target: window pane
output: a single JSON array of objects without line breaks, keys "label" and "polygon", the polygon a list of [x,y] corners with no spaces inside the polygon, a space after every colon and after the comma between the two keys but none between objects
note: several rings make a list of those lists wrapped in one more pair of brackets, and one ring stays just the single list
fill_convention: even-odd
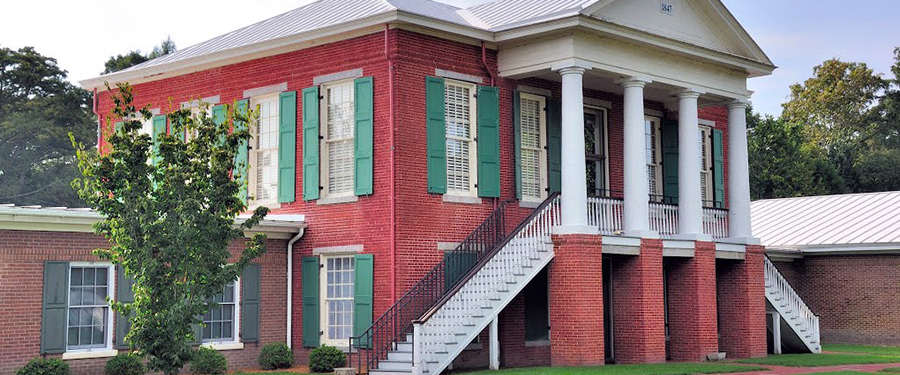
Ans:
[{"label": "window pane", "polygon": [[327,259],[325,271],[327,275],[326,293],[324,304],[326,308],[324,330],[328,335],[325,339],[332,340],[346,339],[352,331],[353,285],[354,261],[353,257],[332,257]]},{"label": "window pane", "polygon": [[[255,200],[274,200],[277,196],[277,183],[278,169],[277,160],[279,121],[278,98],[270,98],[257,103],[259,112],[258,125],[256,131],[253,150],[256,154],[255,176],[256,182]],[[254,166],[250,166],[252,171]]]},{"label": "window pane", "polygon": [[354,165],[354,117],[353,86],[351,81],[347,83],[326,88],[326,107],[325,142],[327,150],[327,163],[328,194],[350,193],[353,189]]},{"label": "window pane", "polygon": [[82,285],[82,281],[83,269],[81,268],[72,268],[70,272],[70,286],[78,286]]},{"label": "window pane", "polygon": [[85,268],[83,272],[83,285],[87,286],[92,285],[96,285],[95,282],[95,269],[93,268]]},{"label": "window pane", "polygon": [[523,198],[527,198],[538,200],[542,197],[541,184],[543,177],[541,174],[542,156],[543,152],[542,131],[540,119],[542,110],[540,101],[526,98],[522,98],[520,102],[520,131],[521,137],[520,152],[521,158],[520,163],[522,194]]},{"label": "window pane", "polygon": [[469,87],[459,86],[448,83],[445,87],[445,111],[447,162],[447,184],[449,190],[469,192],[471,188],[470,164],[471,158],[470,150],[474,147],[473,130],[470,121],[471,116],[470,99],[471,92]]}]

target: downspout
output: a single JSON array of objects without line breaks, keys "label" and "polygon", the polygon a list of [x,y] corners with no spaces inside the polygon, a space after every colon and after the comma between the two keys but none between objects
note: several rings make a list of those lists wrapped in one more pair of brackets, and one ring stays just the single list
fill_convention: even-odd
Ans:
[{"label": "downspout", "polygon": [[390,157],[390,196],[389,201],[390,207],[389,211],[390,221],[390,258],[391,268],[390,293],[392,302],[396,295],[396,274],[397,270],[396,263],[396,217],[395,196],[396,192],[395,171],[395,162],[396,158],[395,151],[395,129],[394,96],[394,61],[389,52],[389,24],[385,24],[384,33],[384,50],[385,56],[388,62],[389,118],[390,129],[389,136],[389,143],[391,148]]},{"label": "downspout", "polygon": [[96,87],[93,90],[93,100],[92,109],[93,113],[97,116],[97,149],[99,154],[101,150],[101,143],[102,139],[101,130],[101,119],[100,115],[98,111],[98,91]]},{"label": "downspout", "polygon": [[[495,76],[493,70],[489,66],[486,59],[486,49],[485,42],[483,41],[481,42],[482,62],[483,66],[490,76],[490,85],[494,87],[496,82]],[[500,198],[493,198],[493,208],[495,211],[498,207]]]},{"label": "downspout", "polygon": [[305,235],[305,226],[301,226],[299,230],[298,234],[289,241],[287,245],[287,304],[286,327],[286,341],[288,348],[292,348],[292,310],[293,303],[292,299],[293,293],[293,245]]}]

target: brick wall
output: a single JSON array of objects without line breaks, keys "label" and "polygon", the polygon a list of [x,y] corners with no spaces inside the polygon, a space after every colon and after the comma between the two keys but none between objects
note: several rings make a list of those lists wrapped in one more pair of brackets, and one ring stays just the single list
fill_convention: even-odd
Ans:
[{"label": "brick wall", "polygon": [[641,245],[641,254],[637,256],[620,256],[612,258],[613,308],[615,351],[615,360],[620,363],[649,363],[665,361],[665,345],[662,262],[662,240],[643,239]]},{"label": "brick wall", "polygon": [[546,342],[526,342],[525,337],[526,322],[525,313],[525,296],[523,291],[512,300],[508,306],[499,314],[500,365],[505,367],[547,366],[551,364],[551,345]]},{"label": "brick wall", "polygon": [[718,296],[719,348],[730,358],[739,358],[762,357],[767,355],[765,314],[764,257],[764,247],[747,245],[744,261],[716,260],[716,292]]},{"label": "brick wall", "polygon": [[[0,302],[0,339],[0,374],[12,373],[33,358],[40,355],[40,343],[43,273],[44,261],[99,261],[91,250],[108,246],[108,241],[98,236],[86,233],[46,232],[0,230]],[[281,342],[285,340],[286,295],[285,240],[267,240],[267,253],[255,261],[261,265],[261,287],[260,344],[246,343],[244,350],[223,351],[231,368],[257,367],[258,350],[262,345],[272,342]],[[68,360],[73,375],[100,374],[108,358]],[[233,255],[239,254],[244,240],[233,242],[229,247]]]},{"label": "brick wall", "polygon": [[[555,256],[551,263],[548,276],[549,282],[551,359],[552,366],[574,366],[601,365],[605,363],[604,347],[603,302],[602,293],[603,287],[601,243],[601,235],[570,235],[553,235]],[[587,296],[598,296],[592,299]]]},{"label": "brick wall", "polygon": [[671,361],[696,361],[705,360],[707,354],[718,352],[718,332],[716,320],[717,313],[715,279],[715,244],[711,242],[703,242],[697,241],[695,247],[695,256],[691,258],[674,258],[666,259],[669,334],[670,338],[668,345]]},{"label": "brick wall", "polygon": [[823,343],[846,343],[876,345],[900,345],[900,255],[887,254],[883,255],[848,255],[808,256],[790,263],[778,262],[777,267],[813,312],[819,315],[821,339]]}]

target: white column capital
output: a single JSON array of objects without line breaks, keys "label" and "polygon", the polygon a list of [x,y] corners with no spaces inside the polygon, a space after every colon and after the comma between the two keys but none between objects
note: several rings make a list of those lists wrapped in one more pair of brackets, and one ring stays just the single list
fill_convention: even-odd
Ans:
[{"label": "white column capital", "polygon": [[705,94],[705,91],[691,88],[686,89],[675,92],[674,96],[679,99],[697,99],[703,94]]},{"label": "white column capital", "polygon": [[558,70],[559,74],[564,76],[572,74],[583,75],[586,70],[588,70],[583,67],[579,66],[567,66],[569,67],[565,67]]},{"label": "white column capital", "polygon": [[739,109],[737,108],[746,109],[749,105],[750,103],[748,99],[735,99],[726,103],[726,107],[729,109]]},{"label": "white column capital", "polygon": [[629,77],[625,77],[614,81],[615,84],[621,86],[625,88],[637,87],[642,88],[653,81],[649,77],[641,76],[631,76]]}]

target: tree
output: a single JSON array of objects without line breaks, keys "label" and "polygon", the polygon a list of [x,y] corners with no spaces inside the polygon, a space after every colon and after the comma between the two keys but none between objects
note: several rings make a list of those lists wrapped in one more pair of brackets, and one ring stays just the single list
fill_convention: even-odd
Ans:
[{"label": "tree", "polygon": [[149,55],[144,55],[138,50],[134,50],[129,52],[124,55],[120,54],[115,56],[111,56],[106,62],[104,71],[100,74],[108,74],[128,68],[170,53],[175,52],[177,48],[174,42],[169,35],[160,45],[154,47]]},{"label": "tree", "polygon": [[753,199],[765,199],[798,196],[827,194],[843,192],[846,188],[842,179],[821,151],[809,142],[808,134],[804,130],[802,125],[769,116],[764,117],[753,113],[752,107],[747,109],[748,129],[748,147],[751,157],[749,161],[751,193]]},{"label": "tree", "polygon": [[95,119],[90,109],[91,95],[88,91],[75,87],[66,81],[66,72],[58,67],[55,59],[41,55],[29,46],[18,50],[0,48],[0,203],[35,204],[54,206],[83,206],[82,202],[70,185],[71,180],[79,175],[77,163],[66,135],[72,132],[78,142],[93,146],[96,140]]},{"label": "tree", "polygon": [[[234,166],[239,145],[248,141],[251,133],[244,127],[229,133],[232,123],[247,124],[252,114],[237,113],[229,106],[226,120],[218,124],[205,113],[193,118],[187,108],[168,115],[173,134],[159,134],[155,144],[147,134],[139,134],[142,119],[151,119],[151,114],[147,108],[135,110],[131,87],[122,83],[113,97],[115,108],[111,116],[113,121],[122,120],[121,130],[109,137],[111,151],[102,155],[86,150],[74,141],[82,177],[72,182],[81,197],[93,208],[104,215],[104,219],[95,225],[95,231],[110,240],[111,248],[94,250],[96,255],[123,268],[127,276],[134,278],[134,303],[112,302],[112,308],[120,314],[131,314],[131,327],[126,339],[142,355],[149,357],[148,368],[168,374],[176,374],[192,357],[193,325],[201,324],[200,316],[209,310],[209,298],[222,292],[225,284],[235,279],[246,265],[265,251],[264,235],[256,234],[246,244],[236,263],[229,263],[228,245],[264,218],[268,210],[261,206],[238,228],[234,227],[236,216],[247,208],[238,194],[241,184],[234,179],[231,172],[246,169],[244,165]],[[185,143],[180,136],[185,130],[195,133],[194,139]]]}]

